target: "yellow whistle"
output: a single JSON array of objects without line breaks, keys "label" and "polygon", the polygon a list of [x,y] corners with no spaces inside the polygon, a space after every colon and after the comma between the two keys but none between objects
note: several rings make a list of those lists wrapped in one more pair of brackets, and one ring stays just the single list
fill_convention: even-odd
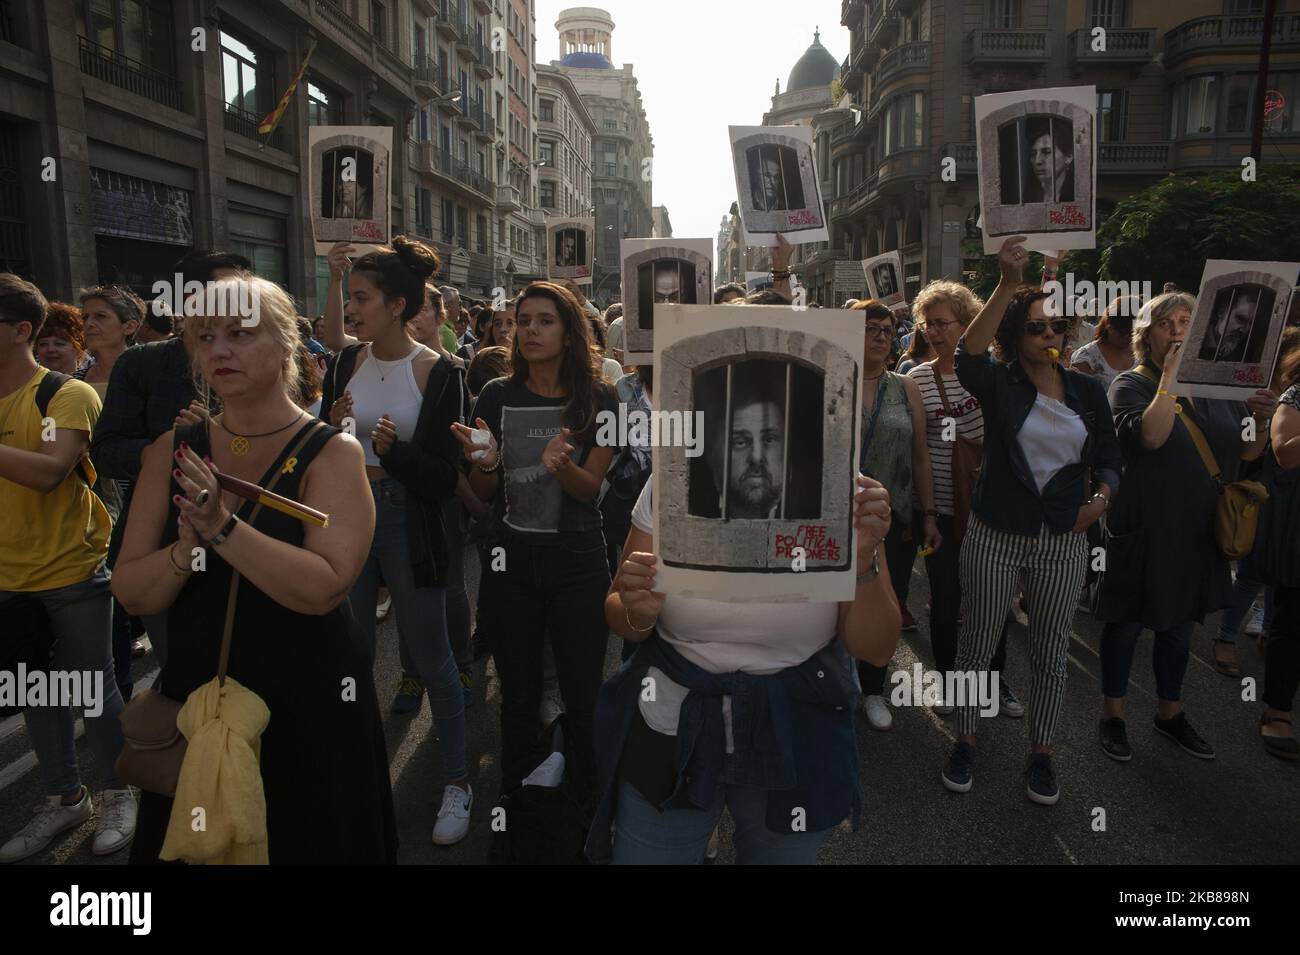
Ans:
[{"label": "yellow whistle", "polygon": [[936,548],[927,546],[922,548],[919,552],[919,557],[925,558],[930,556],[936,552]]},{"label": "yellow whistle", "polygon": [[1046,352],[1053,361],[1057,360],[1060,356],[1059,350],[1053,347],[1049,347]]}]

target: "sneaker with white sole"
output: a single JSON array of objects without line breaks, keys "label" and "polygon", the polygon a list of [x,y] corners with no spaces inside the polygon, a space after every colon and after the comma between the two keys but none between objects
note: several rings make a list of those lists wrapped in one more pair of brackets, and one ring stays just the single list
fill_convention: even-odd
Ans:
[{"label": "sneaker with white sole", "polygon": [[92,853],[97,856],[109,855],[129,845],[133,838],[136,829],[137,805],[134,794],[129,787],[121,790],[106,790],[102,793],[98,823],[92,845]]},{"label": "sneaker with white sole", "polygon": [[386,599],[376,604],[376,622],[381,622],[385,620],[391,611],[392,601],[391,593]]},{"label": "sneaker with white sole", "polygon": [[863,707],[868,723],[876,731],[887,731],[891,729],[893,724],[892,715],[883,696],[879,695],[866,695],[864,699]]},{"label": "sneaker with white sole", "polygon": [[0,848],[0,863],[5,864],[21,861],[41,852],[49,846],[59,834],[82,825],[94,815],[93,803],[88,789],[83,786],[81,800],[71,805],[64,805],[60,796],[47,797],[45,804],[37,809],[32,820],[12,838]]},{"label": "sneaker with white sole", "polygon": [[1025,713],[1025,707],[1012,690],[1008,682],[999,675],[999,690],[1000,704],[999,711],[1002,715],[1012,718],[1022,718]]},{"label": "sneaker with white sole", "polygon": [[458,786],[448,785],[445,789],[442,803],[433,832],[432,840],[435,845],[452,845],[464,839],[468,832],[470,815],[473,799],[471,786],[463,789]]},{"label": "sneaker with white sole", "polygon": [[1264,628],[1264,607],[1262,597],[1252,605],[1249,618],[1245,628],[1245,635],[1255,637],[1262,635]]}]

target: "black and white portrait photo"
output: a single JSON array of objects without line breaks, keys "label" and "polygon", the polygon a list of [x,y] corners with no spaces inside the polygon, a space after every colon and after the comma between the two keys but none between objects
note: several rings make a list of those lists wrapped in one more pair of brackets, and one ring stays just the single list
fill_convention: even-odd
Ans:
[{"label": "black and white portrait photo", "polygon": [[828,234],[812,146],[811,129],[803,126],[729,127],[740,214],[746,245],[774,246],[777,234],[784,234],[790,244],[828,241]]},{"label": "black and white portrait photo", "polygon": [[844,599],[853,592],[852,468],[861,418],[859,367],[864,328],[851,311],[822,309],[812,318],[777,306],[664,305],[657,309],[655,335],[655,399],[658,412],[701,422],[702,440],[694,455],[671,445],[656,448],[653,469],[659,590],[729,601],[796,601]]},{"label": "black and white portrait photo", "polygon": [[591,279],[594,238],[594,218],[549,220],[547,224],[548,248],[547,265],[549,279],[556,280],[571,280],[578,284],[589,284]]},{"label": "black and white portrait photo", "polygon": [[996,93],[975,97],[978,179],[980,187],[981,224],[985,253],[996,252],[1007,235],[1026,235],[1026,247],[1059,250],[1095,248],[1096,180],[1095,152],[1096,88],[1090,85]]},{"label": "black and white portrait photo", "polygon": [[1300,274],[1300,263],[1209,260],[1206,265],[1176,381],[1178,394],[1245,400],[1258,389],[1269,387],[1291,303],[1293,289]]},{"label": "black and white portrait photo", "polygon": [[878,300],[883,304],[891,307],[905,303],[901,254],[895,250],[864,260],[862,264],[867,286],[867,297]]},{"label": "black and white portrait photo", "polygon": [[623,311],[626,347],[624,361],[628,364],[646,365],[653,363],[653,336],[656,307],[671,304],[706,304],[711,302],[711,286],[713,243],[712,239],[628,239],[622,240],[620,248],[623,264]]},{"label": "black and white portrait photo", "polygon": [[389,192],[392,127],[345,127],[311,126],[309,130],[310,162],[308,169],[312,222],[317,254],[325,254],[336,241],[347,241],[357,247],[355,254],[359,255],[387,242],[390,236]]}]

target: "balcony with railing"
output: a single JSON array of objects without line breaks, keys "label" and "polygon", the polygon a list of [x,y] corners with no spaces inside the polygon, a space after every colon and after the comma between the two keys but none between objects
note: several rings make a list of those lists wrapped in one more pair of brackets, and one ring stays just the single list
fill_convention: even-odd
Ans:
[{"label": "balcony with railing", "polygon": [[177,110],[182,108],[181,86],[177,77],[149,67],[110,48],[105,47],[79,36],[80,69],[83,73],[132,93]]},{"label": "balcony with railing", "polygon": [[883,54],[875,71],[875,88],[879,89],[889,82],[910,75],[928,75],[930,67],[930,43],[925,41],[902,44]]},{"label": "balcony with railing", "polygon": [[16,24],[12,13],[10,0],[0,0],[0,41],[18,44],[18,36]]},{"label": "balcony with railing", "polygon": [[977,64],[1016,65],[1044,65],[1048,59],[1048,31],[1044,29],[982,29],[971,32],[971,62]]},{"label": "balcony with railing", "polygon": [[320,16],[335,29],[366,50],[370,50],[372,37],[370,33],[364,28],[341,6],[331,0],[315,0],[315,7]]},{"label": "balcony with railing", "polygon": [[440,33],[449,38],[454,39],[458,38],[462,29],[461,25],[462,21],[453,3],[448,0],[439,0],[435,20],[435,28]]},{"label": "balcony with railing", "polygon": [[831,220],[853,217],[862,212],[870,201],[875,198],[878,173],[873,173],[854,186],[847,194],[832,201],[831,206]]},{"label": "balcony with railing", "polygon": [[851,30],[855,29],[861,21],[864,14],[864,0],[842,0],[841,9],[841,25]]},{"label": "balcony with railing", "polygon": [[421,89],[425,95],[433,96],[443,94],[445,87],[442,82],[444,72],[436,61],[426,54],[417,54],[415,58],[414,79],[417,89]]},{"label": "balcony with railing", "polygon": [[[1164,61],[1167,65],[1196,54],[1234,52],[1257,54],[1263,39],[1264,16],[1218,16],[1202,17],[1183,22],[1165,34]],[[1292,52],[1300,48],[1300,13],[1286,12],[1274,16],[1271,53]]]},{"label": "balcony with railing", "polygon": [[477,137],[490,141],[494,138],[494,126],[491,115],[482,103],[476,102],[472,105],[471,113],[475,126],[472,132]]},{"label": "balcony with railing", "polygon": [[1172,143],[1167,141],[1129,143],[1125,142],[1103,142],[1098,144],[1099,159],[1098,170],[1100,174],[1119,174],[1135,172],[1158,173],[1167,172],[1171,167],[1171,151]]},{"label": "balcony with railing", "polygon": [[912,180],[923,180],[928,178],[928,148],[924,146],[913,146],[896,150],[881,161],[877,172],[879,189],[881,195],[910,189]]},{"label": "balcony with railing", "polygon": [[952,158],[956,160],[956,172],[960,175],[977,173],[977,157],[976,144],[972,142],[953,142],[944,144],[940,150],[941,163],[944,158]]},{"label": "balcony with railing", "polygon": [[900,19],[896,12],[892,12],[887,9],[883,0],[871,0],[868,9],[867,45],[873,47],[889,42],[898,34],[900,27]]},{"label": "balcony with railing", "polygon": [[867,42],[858,43],[858,47],[851,52],[853,70],[863,73],[872,69],[878,62],[881,56],[881,52],[879,48]]},{"label": "balcony with railing", "polygon": [[474,70],[484,78],[491,78],[494,71],[493,59],[488,46],[481,34],[476,32],[471,39],[474,45]]},{"label": "balcony with railing", "polygon": [[476,54],[476,37],[471,25],[467,18],[457,15],[456,20],[457,33],[456,44],[458,50],[470,58]]},{"label": "balcony with railing", "polygon": [[1151,61],[1155,51],[1155,28],[1108,29],[1104,33],[1104,50],[1094,50],[1094,40],[1091,29],[1079,29],[1069,35],[1068,47],[1071,66],[1079,71],[1086,66],[1108,65],[1141,66]]},{"label": "balcony with railing", "polygon": [[224,125],[226,130],[248,139],[256,141],[284,151],[288,151],[288,141],[283,127],[277,127],[268,137],[261,134],[258,130],[262,117],[227,103],[224,109]]},{"label": "balcony with railing", "polygon": [[523,208],[519,189],[512,185],[498,185],[495,190],[496,212],[520,212]]}]

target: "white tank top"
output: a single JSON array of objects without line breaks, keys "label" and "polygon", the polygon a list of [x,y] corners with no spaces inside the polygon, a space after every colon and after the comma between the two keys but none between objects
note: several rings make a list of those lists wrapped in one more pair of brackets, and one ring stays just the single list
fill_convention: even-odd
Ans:
[{"label": "white tank top", "polygon": [[386,414],[394,424],[398,439],[409,441],[413,438],[423,399],[413,373],[413,360],[423,351],[424,346],[417,344],[409,354],[395,361],[380,361],[368,347],[365,360],[347,384],[346,390],[351,393],[353,414],[356,424],[356,436],[363,446],[367,466],[382,467],[374,451],[370,435],[379,420]]}]

